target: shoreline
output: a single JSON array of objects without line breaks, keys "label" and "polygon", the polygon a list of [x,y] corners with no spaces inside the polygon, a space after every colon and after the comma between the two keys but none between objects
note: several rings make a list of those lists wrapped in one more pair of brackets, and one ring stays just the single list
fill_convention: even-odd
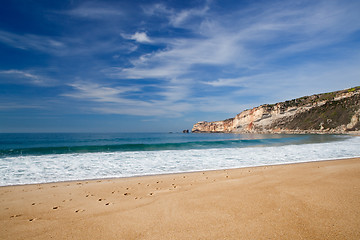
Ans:
[{"label": "shoreline", "polygon": [[360,136],[360,131],[356,130],[352,131],[340,131],[320,130],[287,130],[271,131],[273,130],[265,131],[204,131],[194,130],[196,131],[191,131],[192,134],[212,133],[233,134],[272,134],[276,135],[280,134],[297,135],[304,135],[308,134],[321,135],[343,135],[356,136]]},{"label": "shoreline", "polygon": [[179,173],[109,179],[58,182],[26,185],[4,186],[0,187],[0,217],[2,225],[0,232],[1,239],[139,239],[356,239],[360,239],[360,158],[348,158],[339,160],[328,160],[277,165]]},{"label": "shoreline", "polygon": [[100,181],[104,180],[105,181],[127,179],[147,177],[156,177],[186,174],[194,174],[202,172],[209,172],[226,171],[246,169],[251,168],[272,167],[279,166],[283,166],[297,164],[302,164],[318,162],[326,162],[346,160],[356,159],[360,159],[360,156],[356,156],[352,157],[348,157],[327,159],[314,160],[310,160],[299,162],[289,162],[273,164],[265,165],[247,166],[230,168],[212,169],[196,170],[192,171],[174,172],[167,173],[151,174],[135,175],[133,176],[115,177],[93,178],[85,179],[68,180],[62,181],[52,181],[48,182],[30,183],[19,184],[7,185],[0,185],[0,189],[6,187],[31,186],[35,185],[52,184],[62,184],[78,182],[89,182]]}]

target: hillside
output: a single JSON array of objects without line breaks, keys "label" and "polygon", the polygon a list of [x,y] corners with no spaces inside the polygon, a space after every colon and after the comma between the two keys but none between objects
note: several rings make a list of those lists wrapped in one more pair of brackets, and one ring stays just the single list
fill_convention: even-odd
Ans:
[{"label": "hillside", "polygon": [[220,121],[210,122],[203,121],[195,124],[192,129],[192,132],[217,132],[240,133],[348,133],[360,130],[360,86],[340,91],[312,95],[274,104],[266,104],[241,112],[233,118]]}]

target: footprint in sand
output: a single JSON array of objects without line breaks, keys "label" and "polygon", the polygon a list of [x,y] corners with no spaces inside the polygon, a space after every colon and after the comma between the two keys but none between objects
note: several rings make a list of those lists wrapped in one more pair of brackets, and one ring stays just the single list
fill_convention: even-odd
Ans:
[{"label": "footprint in sand", "polygon": [[30,222],[32,222],[36,220],[36,218],[33,218],[29,219]]},{"label": "footprint in sand", "polygon": [[75,213],[84,212],[86,210],[82,209],[79,209],[75,210]]},{"label": "footprint in sand", "polygon": [[59,207],[58,206],[54,206],[53,209],[53,210],[57,210]]}]

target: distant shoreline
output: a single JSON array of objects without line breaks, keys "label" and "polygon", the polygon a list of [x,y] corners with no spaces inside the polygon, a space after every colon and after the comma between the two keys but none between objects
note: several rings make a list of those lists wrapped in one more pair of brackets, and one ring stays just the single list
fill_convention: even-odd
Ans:
[{"label": "distant shoreline", "polygon": [[326,134],[331,135],[349,135],[360,136],[360,131],[352,131],[342,132],[344,131],[336,132],[325,131],[307,130],[298,130],[300,131],[295,130],[291,130],[285,131],[286,130],[282,130],[280,131],[270,132],[265,131],[255,132],[232,132],[226,131],[228,132],[214,131],[196,131],[190,132],[195,134],[208,133],[220,133],[239,134],[297,134],[301,135],[306,134],[317,134],[322,135]]}]

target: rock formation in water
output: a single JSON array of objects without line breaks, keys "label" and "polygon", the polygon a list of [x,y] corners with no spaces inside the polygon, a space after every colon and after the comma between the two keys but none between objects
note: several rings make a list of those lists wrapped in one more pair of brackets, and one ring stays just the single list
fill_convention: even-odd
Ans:
[{"label": "rock formation in water", "polygon": [[192,128],[192,132],[251,133],[342,133],[355,132],[360,130],[360,86],[349,89],[334,92],[312,95],[274,104],[267,104],[244,111],[232,118],[221,121],[209,122],[204,121],[196,123]]}]

